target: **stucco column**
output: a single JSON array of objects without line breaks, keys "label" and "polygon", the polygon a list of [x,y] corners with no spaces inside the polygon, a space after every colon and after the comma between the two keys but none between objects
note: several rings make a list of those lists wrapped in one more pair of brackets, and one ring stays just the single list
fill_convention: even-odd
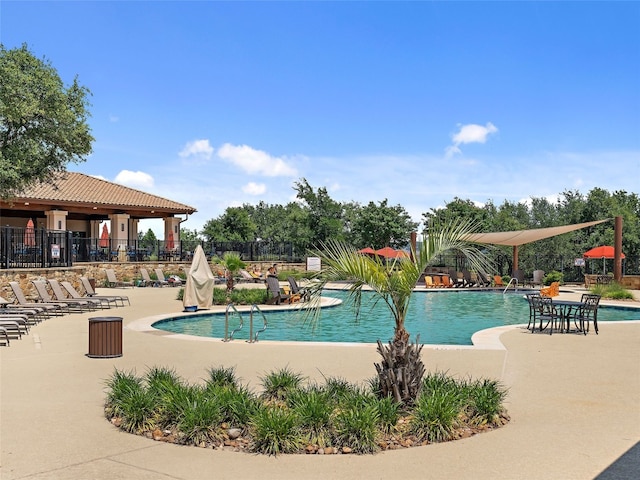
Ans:
[{"label": "stucco column", "polygon": [[129,236],[130,244],[132,245],[136,244],[136,243],[138,239],[138,229],[139,219],[131,219],[130,217],[129,222]]},{"label": "stucco column", "polygon": [[61,210],[51,210],[45,211],[46,219],[47,217],[46,228],[47,230],[51,230],[66,231],[66,218],[69,212]]},{"label": "stucco column", "polygon": [[101,234],[100,227],[101,221],[99,220],[90,220],[89,223],[89,238],[97,239],[99,238]]},{"label": "stucco column", "polygon": [[130,214],[112,214],[110,217],[111,224],[110,233],[112,249],[117,249],[121,246],[126,249],[129,237],[129,222]]}]

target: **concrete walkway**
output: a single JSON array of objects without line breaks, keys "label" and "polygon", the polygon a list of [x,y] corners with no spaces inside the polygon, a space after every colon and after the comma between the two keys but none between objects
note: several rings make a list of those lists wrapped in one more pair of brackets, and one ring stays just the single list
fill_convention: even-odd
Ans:
[{"label": "concrete walkway", "polygon": [[[272,370],[286,366],[314,380],[333,375],[361,383],[375,374],[373,363],[379,359],[373,345],[249,343],[179,338],[166,333],[145,331],[143,317],[182,311],[182,304],[174,299],[178,290],[170,288],[101,289],[101,294],[118,293],[130,296],[132,307],[108,310],[107,314],[125,318],[123,357],[112,359],[88,359],[88,319],[105,312],[68,315],[46,321],[32,328],[31,334],[0,349],[1,373],[0,390],[1,478],[38,480],[195,479],[442,479],[633,479],[640,473],[640,322],[600,323],[600,334],[532,334],[521,327],[500,328],[480,336],[491,348],[424,348],[426,368],[464,377],[499,379],[510,389],[506,404],[512,421],[504,428],[463,440],[366,456],[344,455],[319,456],[291,455],[272,457],[167,444],[120,432],[103,417],[104,384],[115,368],[142,374],[151,366],[168,366],[193,383],[205,377],[208,368],[234,366],[243,383],[257,389],[260,377]],[[573,298],[580,293],[562,293],[562,297]]]}]

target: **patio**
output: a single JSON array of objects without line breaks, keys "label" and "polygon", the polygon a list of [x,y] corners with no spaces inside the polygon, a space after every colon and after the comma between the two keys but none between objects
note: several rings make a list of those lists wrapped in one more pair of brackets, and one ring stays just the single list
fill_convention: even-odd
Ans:
[{"label": "patio", "polygon": [[[183,310],[172,289],[126,289],[132,305],[111,312],[125,319],[123,357],[108,359],[87,358],[88,320],[95,312],[52,318],[33,328],[29,335],[1,350],[2,479],[148,479],[261,478],[407,478],[577,479],[594,478],[609,468],[601,478],[626,478],[640,467],[637,444],[640,439],[638,405],[640,398],[640,322],[600,324],[600,335],[533,335],[524,328],[505,328],[480,335],[493,340],[493,346],[479,348],[424,348],[426,368],[463,376],[498,378],[510,389],[506,404],[512,419],[508,425],[495,431],[458,441],[365,456],[281,456],[277,458],[167,444],[120,432],[103,417],[104,382],[115,369],[143,371],[152,366],[171,366],[185,379],[198,382],[211,366],[234,366],[243,383],[257,389],[261,375],[286,365],[312,379],[331,374],[359,383],[374,375],[373,362],[379,360],[374,346],[224,342],[212,339],[198,341],[174,338],[164,332],[140,332],[127,327],[142,317]],[[119,289],[100,289],[100,294],[118,293]],[[563,294],[568,300],[580,295]]]}]

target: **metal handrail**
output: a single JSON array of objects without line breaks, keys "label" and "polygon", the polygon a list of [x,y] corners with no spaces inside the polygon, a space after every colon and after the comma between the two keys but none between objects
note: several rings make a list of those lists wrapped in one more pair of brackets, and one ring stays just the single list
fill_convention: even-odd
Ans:
[{"label": "metal handrail", "polygon": [[506,287],[503,292],[504,295],[507,291],[512,282],[515,282],[515,287],[517,290],[518,280],[518,279],[514,277],[513,277],[508,283]]},{"label": "metal handrail", "polygon": [[[235,333],[243,328],[243,318],[241,314],[235,307],[233,303],[227,305],[225,312],[225,333],[223,341],[226,342],[232,340]],[[232,310],[238,315],[240,319],[240,323],[239,327],[233,330],[230,335],[228,335],[229,325],[229,311]]]},{"label": "metal handrail", "polygon": [[[250,343],[257,342],[259,334],[263,332],[267,329],[268,325],[267,318],[259,307],[255,304],[253,304],[250,311],[250,323],[249,340],[246,342]],[[254,339],[253,334],[253,312],[255,311],[259,312],[263,319],[263,328],[257,331]]]}]

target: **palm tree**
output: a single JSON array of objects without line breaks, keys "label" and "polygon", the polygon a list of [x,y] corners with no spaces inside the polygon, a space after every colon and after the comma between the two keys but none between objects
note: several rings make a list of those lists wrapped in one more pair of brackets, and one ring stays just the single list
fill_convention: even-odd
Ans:
[{"label": "palm tree", "polygon": [[[392,314],[395,322],[394,337],[387,347],[378,339],[378,351],[382,357],[382,362],[375,365],[378,374],[380,393],[385,396],[392,396],[397,402],[407,405],[413,404],[421,390],[424,365],[420,356],[421,346],[418,338],[411,344],[410,335],[405,328],[405,319],[413,291],[421,275],[429,264],[435,260],[438,255],[454,250],[465,256],[472,268],[482,271],[491,271],[487,259],[476,246],[465,239],[477,230],[476,225],[467,219],[446,224],[430,224],[428,233],[418,253],[413,251],[411,257],[386,261],[377,256],[373,257],[359,253],[352,247],[340,242],[330,241],[322,244],[316,254],[322,261],[322,268],[317,277],[318,281],[312,289],[312,299],[319,300],[322,288],[329,282],[348,279],[351,283],[348,293],[348,301],[353,305],[357,320],[359,316],[363,289],[372,290],[377,302],[385,304]],[[315,321],[319,320],[319,307],[313,311]]]},{"label": "palm tree", "polygon": [[221,260],[219,260],[216,262],[224,267],[226,272],[226,278],[227,292],[229,293],[233,290],[234,286],[234,275],[236,275],[239,270],[245,267],[245,264],[242,260],[239,254],[234,252],[226,252]]}]

